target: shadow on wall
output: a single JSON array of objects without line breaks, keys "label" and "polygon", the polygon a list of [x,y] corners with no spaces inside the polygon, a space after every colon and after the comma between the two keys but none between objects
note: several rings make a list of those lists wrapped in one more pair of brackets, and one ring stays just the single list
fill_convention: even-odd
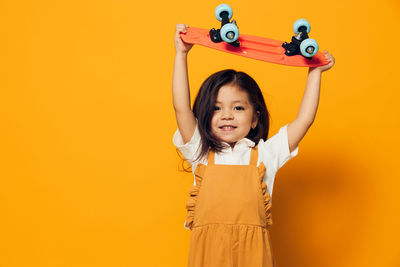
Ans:
[{"label": "shadow on wall", "polygon": [[372,175],[365,165],[361,165],[355,160],[344,154],[333,151],[325,151],[323,155],[330,155],[322,158],[319,150],[316,158],[309,157],[300,161],[287,162],[292,166],[280,169],[277,175],[274,186],[272,211],[274,223],[271,229],[271,236],[274,253],[278,266],[311,266],[344,266],[352,262],[357,262],[354,253],[359,251],[361,246],[374,246],[367,243],[372,228],[371,224],[375,221],[374,217],[376,190],[372,182]]}]

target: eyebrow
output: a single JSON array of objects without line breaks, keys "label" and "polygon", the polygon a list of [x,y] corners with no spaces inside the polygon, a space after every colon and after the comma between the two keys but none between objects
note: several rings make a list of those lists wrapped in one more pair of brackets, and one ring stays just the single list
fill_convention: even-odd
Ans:
[{"label": "eyebrow", "polygon": [[[232,103],[240,103],[247,104],[247,101],[245,102],[241,100],[234,100],[236,101],[232,101]],[[220,103],[222,102],[216,101],[216,103]]]}]

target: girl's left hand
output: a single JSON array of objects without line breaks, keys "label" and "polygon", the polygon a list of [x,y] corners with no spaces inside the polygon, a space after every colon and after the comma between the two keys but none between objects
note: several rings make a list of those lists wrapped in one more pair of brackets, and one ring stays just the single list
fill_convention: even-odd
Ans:
[{"label": "girl's left hand", "polygon": [[335,58],[326,50],[324,50],[325,58],[330,62],[326,65],[317,67],[310,67],[310,71],[315,70],[319,70],[321,72],[328,70],[333,67],[333,66],[335,63]]}]

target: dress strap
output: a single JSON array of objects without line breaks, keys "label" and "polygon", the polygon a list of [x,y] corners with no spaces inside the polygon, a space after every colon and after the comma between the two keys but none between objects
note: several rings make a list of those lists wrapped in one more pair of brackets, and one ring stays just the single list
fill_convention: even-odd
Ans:
[{"label": "dress strap", "polygon": [[207,161],[207,165],[215,165],[215,152],[213,150],[209,149],[209,151]]},{"label": "dress strap", "polygon": [[249,165],[253,165],[253,166],[257,167],[258,155],[258,146],[254,146],[253,148],[252,146],[251,152],[251,156],[250,160]]}]

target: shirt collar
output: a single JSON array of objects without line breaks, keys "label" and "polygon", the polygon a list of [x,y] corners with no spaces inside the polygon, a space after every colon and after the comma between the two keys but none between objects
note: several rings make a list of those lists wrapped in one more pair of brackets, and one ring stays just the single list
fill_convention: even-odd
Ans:
[{"label": "shirt collar", "polygon": [[[240,150],[255,146],[255,143],[251,140],[247,138],[244,138],[236,142],[235,147],[234,145],[234,150],[240,149],[238,150]],[[226,150],[230,150],[231,149],[230,146],[226,149]],[[230,145],[225,142],[221,142],[224,144]],[[225,152],[225,148],[224,150]]]}]

